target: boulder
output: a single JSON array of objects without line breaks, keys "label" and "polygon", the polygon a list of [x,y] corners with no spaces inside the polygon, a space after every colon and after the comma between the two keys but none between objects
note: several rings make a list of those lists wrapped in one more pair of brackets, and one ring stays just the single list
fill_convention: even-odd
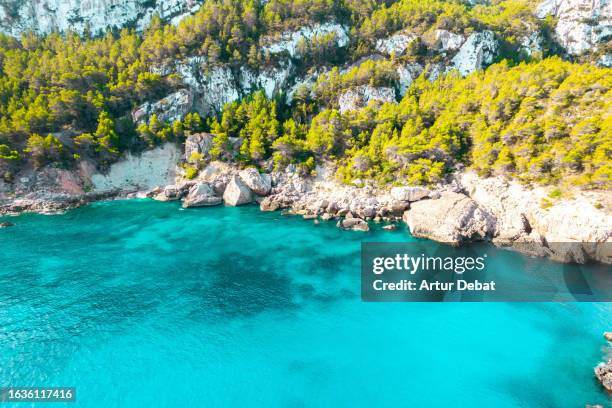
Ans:
[{"label": "boulder", "polygon": [[359,218],[355,218],[351,217],[352,218],[346,218],[338,222],[337,225],[338,227],[346,230],[363,231],[369,231],[369,227],[367,222]]},{"label": "boulder", "polygon": [[612,392],[612,360],[610,360],[606,363],[600,363],[595,369],[595,375],[598,380],[608,392]]},{"label": "boulder", "polygon": [[241,178],[237,176],[233,176],[227,186],[223,195],[223,199],[226,205],[232,206],[236,206],[251,203],[253,200],[253,194],[247,185],[243,182]]},{"label": "boulder", "polygon": [[411,209],[405,212],[403,218],[409,227],[412,235],[452,244],[457,245],[469,240],[482,240],[489,236],[494,228],[494,220],[471,199],[463,194],[450,192],[446,192],[437,200],[419,201],[411,205]]},{"label": "boulder", "polygon": [[608,342],[609,341],[612,342],[612,332],[606,332],[605,331],[604,336]]},{"label": "boulder", "polygon": [[4,228],[11,227],[15,226],[15,224],[11,222],[1,222],[0,224],[0,228]]},{"label": "boulder", "polygon": [[263,199],[260,204],[260,210],[263,211],[275,211],[279,209],[280,205],[278,201],[272,196],[268,196]]},{"label": "boulder", "polygon": [[405,186],[403,187],[393,187],[390,192],[391,196],[396,200],[404,202],[413,202],[418,201],[425,198],[429,196],[430,192],[428,189],[421,187]]},{"label": "boulder", "polygon": [[207,183],[201,183],[195,185],[191,187],[187,196],[184,200],[182,205],[184,208],[195,207],[208,206],[219,205],[223,201],[221,197],[215,196],[214,191]]},{"label": "boulder", "polygon": [[261,196],[265,196],[269,194],[271,189],[271,177],[267,174],[261,174],[254,168],[248,168],[240,171],[239,175],[242,180],[246,185],[249,188],[256,194]]},{"label": "boulder", "polygon": [[384,230],[389,231],[394,231],[398,229],[397,225],[393,224],[389,224],[382,227]]},{"label": "boulder", "polygon": [[179,186],[175,185],[169,185],[164,187],[163,191],[155,196],[154,199],[160,201],[173,201],[180,200],[184,196],[184,192]]}]

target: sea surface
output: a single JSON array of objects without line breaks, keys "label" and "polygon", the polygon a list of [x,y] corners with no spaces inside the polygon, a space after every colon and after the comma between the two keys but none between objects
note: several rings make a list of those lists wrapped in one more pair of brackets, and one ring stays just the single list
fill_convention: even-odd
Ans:
[{"label": "sea surface", "polygon": [[[368,303],[360,301],[360,241],[416,241],[403,229],[390,233],[378,227],[368,233],[342,231],[333,225],[258,211],[257,207],[183,209],[176,203],[132,200],[97,203],[56,216],[28,214],[9,219],[17,225],[0,230],[0,386],[76,386],[77,402],[51,406],[84,407],[472,407],[584,407],[586,403],[610,406],[611,401],[593,377],[593,368],[606,354],[602,331],[612,329],[612,303]],[[523,256],[506,251],[498,258],[509,272],[526,260]],[[553,275],[558,264],[549,263]]]}]

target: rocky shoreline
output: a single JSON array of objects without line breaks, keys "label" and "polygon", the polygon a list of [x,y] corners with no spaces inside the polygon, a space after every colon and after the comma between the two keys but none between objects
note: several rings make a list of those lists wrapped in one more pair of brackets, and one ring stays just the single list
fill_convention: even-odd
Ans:
[{"label": "rocky shoreline", "polygon": [[520,185],[498,178],[481,178],[470,172],[461,172],[449,183],[430,189],[414,186],[394,187],[387,190],[368,185],[352,186],[340,185],[334,181],[334,166],[317,167],[317,177],[302,177],[292,165],[282,172],[259,173],[255,168],[240,169],[222,162],[210,162],[193,181],[182,178],[179,170],[172,174],[175,183],[144,190],[131,185],[119,189],[115,183],[107,190],[74,194],[51,192],[31,193],[20,198],[0,200],[0,215],[18,214],[22,212],[56,213],[99,200],[122,198],[151,198],[163,201],[182,201],[183,207],[200,207],[225,204],[231,206],[257,203],[262,211],[278,211],[319,221],[332,221],[345,230],[368,231],[372,222],[382,222],[390,225],[385,229],[395,229],[394,224],[404,220],[412,235],[458,246],[473,241],[489,241],[496,245],[508,247],[531,255],[546,256],[556,261],[585,263],[592,260],[612,264],[612,216],[592,203],[610,199],[610,192],[596,192],[571,200],[564,200],[550,208],[542,208],[540,200],[547,195],[544,189],[528,189]]}]

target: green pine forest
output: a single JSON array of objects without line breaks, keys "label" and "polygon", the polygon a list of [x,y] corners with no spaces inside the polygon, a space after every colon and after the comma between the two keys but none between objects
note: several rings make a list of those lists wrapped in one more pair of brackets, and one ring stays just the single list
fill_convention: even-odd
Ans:
[{"label": "green pine forest", "polygon": [[[535,3],[530,0],[495,0],[488,4],[470,6],[458,0],[268,0],[207,0],[195,15],[185,18],[178,26],[166,25],[156,16],[142,34],[128,28],[101,33],[25,34],[18,38],[0,34],[0,174],[9,184],[24,166],[74,168],[80,160],[93,160],[102,170],[126,151],[141,151],[171,140],[180,144],[190,134],[209,131],[213,136],[212,158],[190,157],[185,166],[187,177],[195,177],[207,160],[218,159],[268,170],[293,164],[304,174],[314,174],[317,164],[331,161],[339,164],[338,179],[346,184],[368,179],[379,184],[430,184],[440,182],[456,168],[470,167],[482,175],[503,175],[531,183],[605,189],[612,188],[612,70],[591,63],[599,56],[594,52],[570,59],[553,39],[554,19],[539,19],[534,16]],[[145,124],[135,125],[129,112],[144,102],[158,100],[184,86],[177,74],[163,76],[152,73],[151,67],[196,55],[206,56],[208,64],[259,70],[275,65],[288,56],[267,54],[261,44],[291,29],[332,20],[349,27],[349,46],[338,49],[334,34],[321,35],[307,45],[300,44],[299,74],[323,67],[331,68],[310,87],[300,87],[288,105],[281,94],[269,100],[261,90],[224,106],[223,111],[205,118],[193,111],[180,121],[164,124],[154,114]],[[432,37],[436,28],[466,35],[486,29],[493,30],[501,48],[494,65],[463,78],[455,71],[431,81],[425,77],[430,66],[445,58],[432,50]],[[337,103],[340,92],[358,85],[398,87],[397,64],[418,62],[427,68],[397,103],[373,104],[358,110],[340,113]],[[383,61],[367,61],[343,72],[339,69],[375,53],[375,41],[403,29],[419,35],[404,55]],[[520,49],[521,39],[537,30],[544,40],[542,51],[529,55]],[[230,141],[237,136],[243,140],[239,149]],[[610,52],[605,46],[596,52]]]}]

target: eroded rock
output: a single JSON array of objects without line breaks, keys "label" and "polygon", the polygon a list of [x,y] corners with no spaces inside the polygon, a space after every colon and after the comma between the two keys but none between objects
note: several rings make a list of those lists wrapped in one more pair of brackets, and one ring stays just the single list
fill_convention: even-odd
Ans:
[{"label": "eroded rock", "polygon": [[482,240],[491,234],[493,221],[487,213],[480,209],[476,202],[463,194],[448,192],[444,192],[438,200],[419,201],[412,204],[410,209],[404,213],[404,220],[409,227],[412,235],[452,244],[457,245],[470,240]]},{"label": "eroded rock", "polygon": [[211,186],[206,183],[200,183],[195,185],[190,189],[188,194],[185,198],[183,202],[183,207],[187,208],[191,207],[212,206],[221,204],[224,200],[222,198],[215,195],[215,192]]},{"label": "eroded rock", "polygon": [[236,206],[246,204],[253,202],[253,193],[249,188],[242,180],[239,176],[233,176],[229,182],[227,186],[223,195],[223,199],[226,205],[232,206]]}]

